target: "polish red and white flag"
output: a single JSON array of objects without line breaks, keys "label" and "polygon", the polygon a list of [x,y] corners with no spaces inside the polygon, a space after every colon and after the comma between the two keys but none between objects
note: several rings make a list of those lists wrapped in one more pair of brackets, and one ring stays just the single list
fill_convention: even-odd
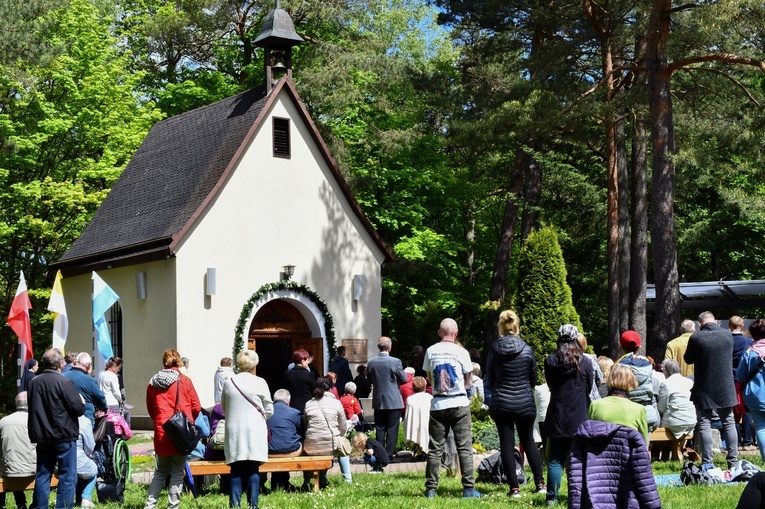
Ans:
[{"label": "polish red and white flag", "polygon": [[33,357],[30,316],[29,311],[32,307],[29,297],[23,271],[20,271],[20,279],[16,294],[12,303],[7,321],[9,325],[18,336],[21,344],[26,347],[23,361],[24,365]]}]

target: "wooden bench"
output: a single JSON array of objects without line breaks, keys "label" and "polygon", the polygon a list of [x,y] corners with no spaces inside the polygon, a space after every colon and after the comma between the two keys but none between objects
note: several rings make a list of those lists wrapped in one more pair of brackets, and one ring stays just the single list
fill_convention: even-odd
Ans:
[{"label": "wooden bench", "polygon": [[[312,472],[314,477],[314,491],[318,492],[320,490],[318,473],[323,470],[327,470],[332,467],[333,456],[296,456],[292,457],[270,457],[268,462],[260,464],[259,473],[288,472],[297,471]],[[192,475],[220,475],[230,474],[230,467],[223,461],[193,461],[188,463]]]},{"label": "wooden bench", "polygon": [[658,459],[662,450],[669,450],[669,456],[672,461],[683,461],[682,449],[685,441],[692,437],[689,435],[684,435],[676,439],[674,433],[667,429],[663,428],[658,428],[649,435],[649,448],[652,454],[652,458]]},{"label": "wooden bench", "polygon": [[[30,490],[34,489],[35,481],[35,476],[27,476],[25,477],[0,477],[0,493]],[[56,487],[58,484],[58,476],[52,475],[50,483],[50,487]]]}]

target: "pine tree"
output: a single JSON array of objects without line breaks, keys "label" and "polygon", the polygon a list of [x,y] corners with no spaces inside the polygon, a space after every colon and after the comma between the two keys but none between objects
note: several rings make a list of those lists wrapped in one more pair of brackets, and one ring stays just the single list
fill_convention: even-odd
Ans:
[{"label": "pine tree", "polygon": [[562,250],[558,242],[558,235],[552,227],[547,226],[531,233],[525,242],[519,256],[519,287],[517,300],[521,326],[521,336],[534,350],[539,371],[541,374],[544,358],[556,349],[557,331],[562,324],[569,323],[576,325],[581,331],[581,323],[573,304],[571,290],[566,280],[567,273]]}]

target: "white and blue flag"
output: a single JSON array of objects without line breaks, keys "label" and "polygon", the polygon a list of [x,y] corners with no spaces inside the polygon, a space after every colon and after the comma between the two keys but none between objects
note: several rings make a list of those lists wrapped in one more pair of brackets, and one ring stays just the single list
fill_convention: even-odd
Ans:
[{"label": "white and blue flag", "polygon": [[93,305],[92,309],[94,326],[97,332],[97,349],[103,359],[107,360],[113,356],[113,350],[111,344],[111,340],[105,314],[120,298],[95,272],[92,272],[93,288]]}]

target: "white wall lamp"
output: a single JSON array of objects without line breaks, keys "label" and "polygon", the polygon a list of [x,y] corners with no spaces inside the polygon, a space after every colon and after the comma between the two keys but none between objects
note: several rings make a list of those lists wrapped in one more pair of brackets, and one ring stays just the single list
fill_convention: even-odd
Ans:
[{"label": "white wall lamp", "polygon": [[212,296],[216,295],[216,268],[207,268],[205,283],[205,296]]},{"label": "white wall lamp", "polygon": [[353,300],[357,301],[361,300],[363,294],[363,290],[364,276],[362,275],[354,275],[353,279],[352,290]]},{"label": "white wall lamp", "polygon": [[291,280],[291,279],[294,274],[295,265],[284,265],[283,270],[280,274],[280,280],[283,281],[287,281]]},{"label": "white wall lamp", "polygon": [[136,274],[136,278],[137,296],[138,300],[144,300],[147,298],[146,277],[146,272],[139,272]]}]

